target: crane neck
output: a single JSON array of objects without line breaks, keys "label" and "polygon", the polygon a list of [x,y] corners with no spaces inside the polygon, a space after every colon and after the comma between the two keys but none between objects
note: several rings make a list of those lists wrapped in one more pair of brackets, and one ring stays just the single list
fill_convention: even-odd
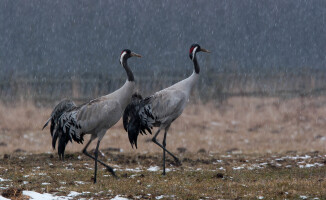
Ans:
[{"label": "crane neck", "polygon": [[124,68],[126,72],[128,77],[128,81],[134,81],[134,76],[131,70],[128,65],[127,60],[128,59],[123,59],[122,61],[122,65]]},{"label": "crane neck", "polygon": [[195,54],[193,59],[194,67],[194,71],[197,75],[198,73],[199,75],[200,69],[196,56],[196,54]]}]

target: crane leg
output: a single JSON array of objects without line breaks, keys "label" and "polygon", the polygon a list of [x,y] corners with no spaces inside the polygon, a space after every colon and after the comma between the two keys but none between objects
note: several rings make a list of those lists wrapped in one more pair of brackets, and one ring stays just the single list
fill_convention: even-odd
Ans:
[{"label": "crane leg", "polygon": [[[82,151],[85,155],[93,159],[94,160],[98,160],[96,161],[102,164],[102,165],[106,167],[109,172],[113,175],[113,177],[117,178],[117,177],[112,167],[111,167],[100,160],[97,159],[91,155],[87,152],[87,149],[89,145],[93,140],[91,138],[88,143],[86,145]],[[100,141],[98,141],[97,147],[95,153],[98,152],[98,148]],[[95,184],[95,179],[94,182]],[[96,164],[95,166],[97,166]]]},{"label": "crane leg", "polygon": [[100,140],[98,140],[96,148],[94,153],[95,155],[95,160],[94,175],[94,185],[96,183],[97,179],[97,168],[98,154],[98,150],[100,142]]},{"label": "crane leg", "polygon": [[[177,165],[181,165],[181,163],[177,157],[165,148],[165,146],[164,146],[158,142],[157,142],[156,138],[160,132],[160,128],[156,133],[152,139],[153,142],[159,146],[164,150],[163,153],[164,159],[163,157],[164,166],[165,164],[165,157],[164,152],[166,152],[171,155],[174,159]],[[165,170],[164,169],[163,174],[165,174]],[[167,133],[168,132],[164,133],[167,134]],[[166,140],[166,135],[165,138]]]},{"label": "crane leg", "polygon": [[[163,148],[163,173],[161,174],[165,175],[166,174],[165,171],[165,158],[166,152]],[[165,130],[163,141],[163,143],[162,144],[165,149],[166,147],[166,139],[167,131]]]}]

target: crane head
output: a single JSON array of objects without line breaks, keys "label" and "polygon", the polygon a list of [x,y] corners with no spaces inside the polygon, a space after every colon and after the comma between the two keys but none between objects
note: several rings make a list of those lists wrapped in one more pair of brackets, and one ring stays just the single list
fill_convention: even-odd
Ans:
[{"label": "crane head", "polygon": [[189,56],[191,60],[193,60],[195,56],[196,53],[199,52],[203,52],[210,53],[210,51],[199,46],[201,45],[197,44],[192,44],[189,51]]},{"label": "crane head", "polygon": [[128,49],[125,49],[121,52],[120,57],[120,64],[122,64],[123,60],[127,60],[129,58],[134,56],[137,57],[141,57],[141,55],[135,53]]}]

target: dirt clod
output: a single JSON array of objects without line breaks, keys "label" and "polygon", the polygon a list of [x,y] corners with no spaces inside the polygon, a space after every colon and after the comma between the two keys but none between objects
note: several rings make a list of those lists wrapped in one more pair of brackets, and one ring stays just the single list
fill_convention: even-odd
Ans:
[{"label": "dirt clod", "polygon": [[8,188],[10,189],[7,189],[2,192],[2,196],[6,198],[17,198],[22,196],[22,189],[12,188]]},{"label": "dirt clod", "polygon": [[212,178],[221,178],[219,179],[224,178],[224,175],[222,173],[218,173]]}]

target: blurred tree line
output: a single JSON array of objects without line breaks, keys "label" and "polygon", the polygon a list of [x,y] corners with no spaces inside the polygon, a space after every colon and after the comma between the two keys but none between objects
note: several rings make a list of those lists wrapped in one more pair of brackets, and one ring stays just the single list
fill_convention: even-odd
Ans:
[{"label": "blurred tree line", "polygon": [[[323,87],[326,59],[326,1],[322,0],[307,1],[303,0],[269,0],[265,1],[255,0],[220,0],[194,1],[184,0],[122,1],[100,0],[96,1],[22,0],[1,0],[0,5],[0,90],[6,90],[13,81],[23,79],[46,83],[51,80],[65,79],[93,79],[104,82],[111,77],[125,79],[126,75],[118,62],[121,49],[128,48],[142,55],[141,59],[132,58],[129,62],[137,80],[144,78],[150,85],[160,77],[162,82],[161,87],[186,76],[192,73],[192,64],[188,57],[189,48],[192,43],[198,43],[213,52],[209,55],[198,54],[199,62],[202,68],[202,87],[215,91],[226,91],[237,86],[240,93],[251,87],[262,88],[266,93],[277,87],[274,82],[284,82],[278,84],[293,85],[294,89],[299,90],[306,87],[307,82],[315,88]],[[149,87],[148,94],[154,89]]]}]

